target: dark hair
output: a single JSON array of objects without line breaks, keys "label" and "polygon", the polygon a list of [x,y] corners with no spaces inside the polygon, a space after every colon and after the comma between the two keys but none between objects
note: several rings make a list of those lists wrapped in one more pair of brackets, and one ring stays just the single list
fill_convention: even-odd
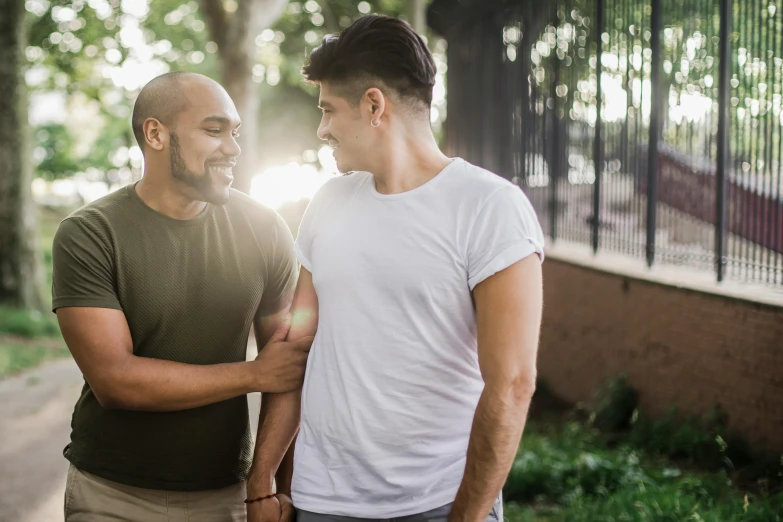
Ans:
[{"label": "dark hair", "polygon": [[432,101],[432,91],[435,83],[436,67],[432,56],[422,38],[404,21],[381,15],[368,15],[360,18],[338,35],[327,35],[320,46],[313,50],[303,71],[306,80],[315,83],[327,81],[342,84],[350,89],[349,96],[357,101],[372,84],[378,79],[402,97],[418,101],[429,107]]}]

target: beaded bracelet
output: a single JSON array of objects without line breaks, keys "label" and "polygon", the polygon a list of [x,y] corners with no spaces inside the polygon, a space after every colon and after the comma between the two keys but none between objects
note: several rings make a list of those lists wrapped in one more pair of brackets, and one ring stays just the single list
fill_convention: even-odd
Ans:
[{"label": "beaded bracelet", "polygon": [[276,495],[277,494],[274,493],[270,494],[252,499],[248,499],[244,500],[244,504],[248,504],[261,501],[267,499],[275,497]]}]

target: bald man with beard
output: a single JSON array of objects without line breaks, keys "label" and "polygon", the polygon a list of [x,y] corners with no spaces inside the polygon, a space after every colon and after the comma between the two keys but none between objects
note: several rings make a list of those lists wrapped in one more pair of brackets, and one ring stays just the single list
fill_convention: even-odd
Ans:
[{"label": "bald man with beard", "polygon": [[[288,311],[298,275],[290,231],[278,215],[231,188],[233,166],[241,151],[236,142],[241,122],[234,104],[222,86],[201,75],[170,72],[151,81],[140,93],[134,107],[131,127],[145,157],[144,178],[74,212],[60,224],[53,246],[53,305],[65,340],[86,380],[73,414],[71,439],[63,454],[70,461],[65,498],[65,522],[130,521],[245,521],[246,482],[253,452],[246,396],[249,392],[286,392],[300,388],[312,338],[287,343]],[[252,325],[260,349],[257,359],[246,362],[246,349]]]}]

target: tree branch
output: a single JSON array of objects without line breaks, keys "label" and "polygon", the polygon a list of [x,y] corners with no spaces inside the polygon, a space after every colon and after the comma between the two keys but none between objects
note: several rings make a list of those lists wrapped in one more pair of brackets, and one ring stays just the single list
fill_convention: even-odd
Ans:
[{"label": "tree branch", "polygon": [[325,15],[326,26],[328,33],[335,33],[340,31],[340,27],[332,9],[331,8],[328,0],[317,0],[322,9]]},{"label": "tree branch", "polygon": [[[282,15],[289,0],[238,0],[237,12],[225,17],[224,43],[226,47],[225,54],[220,55],[229,62],[236,62],[242,59],[249,59],[252,63],[255,59],[255,38],[264,30],[272,26]],[[207,2],[220,0],[201,0]]]}]

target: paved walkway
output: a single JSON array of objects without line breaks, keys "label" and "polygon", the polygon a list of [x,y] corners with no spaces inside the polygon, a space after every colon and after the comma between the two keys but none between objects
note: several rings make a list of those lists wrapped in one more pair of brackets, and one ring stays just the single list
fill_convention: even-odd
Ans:
[{"label": "paved walkway", "polygon": [[[65,481],[68,464],[61,453],[69,438],[72,411],[83,384],[82,376],[73,359],[65,359],[48,363],[36,369],[6,380],[0,380],[0,522],[62,522]],[[250,394],[251,427],[257,425],[259,394]],[[255,358],[254,341],[247,354]]]}]

